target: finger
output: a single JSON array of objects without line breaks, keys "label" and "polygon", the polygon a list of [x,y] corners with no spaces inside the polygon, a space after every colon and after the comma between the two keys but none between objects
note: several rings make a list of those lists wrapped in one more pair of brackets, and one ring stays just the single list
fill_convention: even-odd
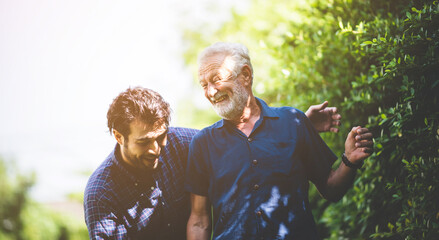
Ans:
[{"label": "finger", "polygon": [[341,119],[341,115],[339,114],[334,114],[336,113],[332,114],[332,116],[331,116],[333,120],[340,120]]},{"label": "finger", "polygon": [[369,141],[363,140],[364,141],[357,142],[355,143],[355,147],[359,148],[368,147],[370,148],[373,147],[374,144],[373,141]]},{"label": "finger", "polygon": [[372,133],[368,132],[367,133],[359,134],[354,138],[357,140],[372,139],[373,137]]},{"label": "finger", "polygon": [[373,148],[369,148],[368,147],[360,149],[365,153],[366,153],[370,156],[373,152]]},{"label": "finger", "polygon": [[341,124],[341,122],[339,121],[332,121],[332,126],[340,126]]},{"label": "finger", "polygon": [[357,133],[360,134],[370,132],[367,128],[364,128],[360,127],[357,129]]},{"label": "finger", "polygon": [[334,127],[331,127],[330,130],[331,132],[338,133],[339,131],[339,129]]},{"label": "finger", "polygon": [[335,107],[328,107],[324,110],[327,111],[332,115],[337,114],[337,108]]}]

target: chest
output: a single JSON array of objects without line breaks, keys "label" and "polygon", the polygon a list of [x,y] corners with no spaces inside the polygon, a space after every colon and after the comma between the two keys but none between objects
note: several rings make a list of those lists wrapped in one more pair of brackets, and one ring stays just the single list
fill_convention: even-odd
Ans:
[{"label": "chest", "polygon": [[120,218],[121,222],[131,234],[147,234],[144,236],[155,236],[155,234],[171,234],[185,232],[180,226],[186,224],[187,219],[189,212],[189,199],[188,195],[183,189],[183,183],[180,179],[183,175],[183,170],[180,166],[169,168],[169,166],[163,165],[159,172],[153,175],[153,182],[129,181],[119,186],[124,190],[119,194],[118,201],[114,201],[114,208],[117,209],[117,214]]},{"label": "chest", "polygon": [[225,129],[221,132],[215,138],[211,138],[207,148],[205,159],[209,159],[210,171],[213,176],[214,182],[227,183],[234,179],[240,178],[247,179],[248,175],[255,175],[261,178],[268,177],[271,175],[289,175],[300,170],[302,166],[300,159],[302,154],[301,139],[297,130],[294,126],[261,126],[247,136],[237,129]]}]

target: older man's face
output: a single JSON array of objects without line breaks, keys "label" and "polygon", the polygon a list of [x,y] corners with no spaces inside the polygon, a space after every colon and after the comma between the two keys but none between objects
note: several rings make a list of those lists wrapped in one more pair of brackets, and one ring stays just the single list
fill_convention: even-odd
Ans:
[{"label": "older man's face", "polygon": [[240,81],[241,73],[239,73],[235,78],[233,71],[235,62],[229,57],[225,56],[222,54],[217,54],[207,58],[200,64],[199,71],[199,78],[200,84],[203,88],[205,96],[211,103],[218,115],[225,119],[233,120],[240,117],[244,108],[249,100],[249,95],[247,91]]}]

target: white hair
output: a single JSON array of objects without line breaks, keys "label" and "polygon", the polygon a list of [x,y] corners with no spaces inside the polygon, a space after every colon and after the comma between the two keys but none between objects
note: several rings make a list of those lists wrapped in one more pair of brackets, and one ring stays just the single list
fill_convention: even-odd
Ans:
[{"label": "white hair", "polygon": [[235,64],[233,71],[235,77],[239,74],[241,70],[244,65],[248,65],[250,67],[252,76],[253,78],[253,70],[252,65],[250,59],[249,52],[246,46],[240,43],[222,42],[218,42],[211,45],[202,51],[198,58],[199,67],[206,58],[210,57],[217,54],[224,54],[227,56],[231,57]]}]

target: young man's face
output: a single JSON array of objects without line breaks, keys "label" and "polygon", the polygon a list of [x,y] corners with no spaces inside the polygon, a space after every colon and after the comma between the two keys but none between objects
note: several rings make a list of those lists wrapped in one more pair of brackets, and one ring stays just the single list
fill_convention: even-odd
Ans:
[{"label": "young man's face", "polygon": [[139,169],[152,170],[157,168],[159,156],[161,151],[161,148],[165,146],[167,141],[167,126],[164,124],[156,124],[153,126],[137,120],[134,120],[130,125],[130,134],[125,138],[115,130],[114,134],[120,146],[120,150],[123,160],[130,165]]}]

